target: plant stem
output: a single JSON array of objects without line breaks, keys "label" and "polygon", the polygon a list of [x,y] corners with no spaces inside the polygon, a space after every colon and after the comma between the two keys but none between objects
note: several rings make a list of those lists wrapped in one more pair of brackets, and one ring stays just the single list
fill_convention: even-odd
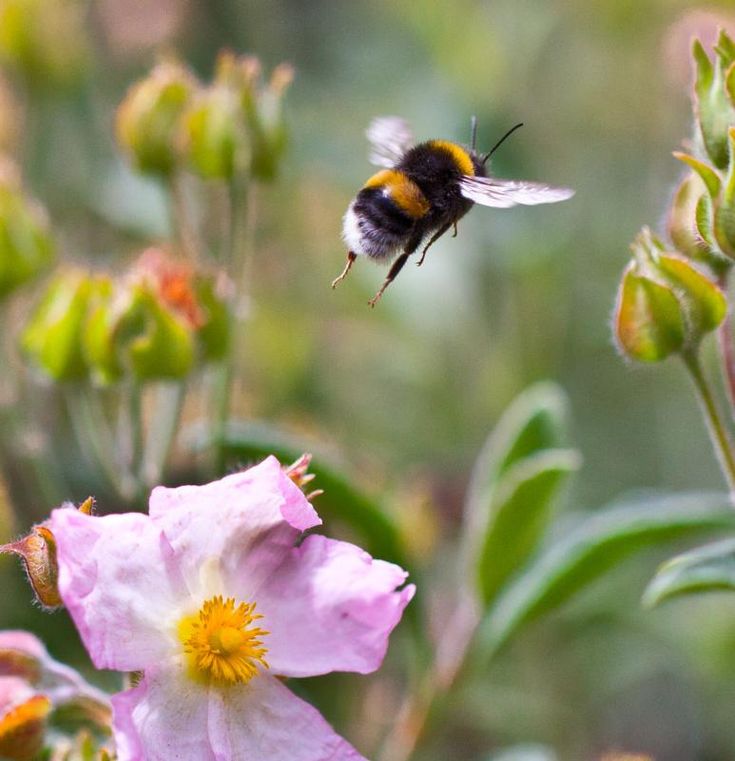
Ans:
[{"label": "plant stem", "polygon": [[474,602],[468,597],[461,597],[437,646],[433,662],[414,689],[409,691],[399,711],[394,724],[384,743],[379,757],[380,761],[408,761],[416,748],[430,717],[431,712],[438,698],[448,692],[455,682],[464,662],[479,620]]},{"label": "plant stem", "polygon": [[186,388],[184,382],[180,381],[173,384],[168,383],[158,388],[155,410],[147,432],[140,472],[143,485],[149,487],[160,483],[165,469],[169,454],[174,443],[182,411]]},{"label": "plant stem", "polygon": [[[727,313],[717,332],[718,343],[722,362],[723,372],[733,414],[735,416],[735,344],[733,340],[733,335],[731,319],[729,313]],[[729,268],[718,277],[718,284],[725,294],[727,294],[728,284]]]},{"label": "plant stem", "polygon": [[730,439],[714,398],[711,386],[705,377],[697,353],[690,353],[682,357],[693,381],[703,410],[709,433],[721,467],[731,493],[731,499],[735,497],[735,457]]},{"label": "plant stem", "polygon": [[251,189],[246,180],[236,177],[229,183],[228,194],[229,234],[226,243],[228,248],[224,257],[224,265],[235,286],[235,294],[229,309],[229,323],[230,345],[227,355],[217,369],[214,391],[214,412],[211,438],[215,454],[214,468],[217,475],[222,475],[225,467],[224,441],[227,421],[229,417],[232,388],[239,362],[239,352],[240,344],[237,327],[249,309],[249,284],[247,280],[253,245],[255,222]]},{"label": "plant stem", "polygon": [[195,225],[191,217],[185,191],[183,173],[174,170],[169,183],[169,191],[171,203],[171,224],[174,236],[185,258],[195,263],[198,259],[201,249],[199,238]]}]

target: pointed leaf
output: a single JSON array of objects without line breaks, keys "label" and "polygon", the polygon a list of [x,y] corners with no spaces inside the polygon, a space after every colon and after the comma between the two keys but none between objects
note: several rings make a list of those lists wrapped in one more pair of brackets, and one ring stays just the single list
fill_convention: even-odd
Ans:
[{"label": "pointed leaf", "polygon": [[501,588],[514,573],[520,570],[539,545],[549,524],[554,498],[568,475],[579,467],[581,458],[575,450],[556,449],[539,452],[518,462],[504,474],[493,493],[489,510],[489,520],[478,560],[478,580],[482,600],[487,605],[493,600]]},{"label": "pointed leaf", "polygon": [[640,549],[704,531],[735,528],[735,514],[726,495],[694,493],[646,499],[606,508],[595,514],[581,518],[578,527],[547,548],[519,578],[506,587],[484,618],[476,637],[481,660],[487,661],[528,623],[557,608],[608,570]]},{"label": "pointed leaf", "polygon": [[643,603],[648,607],[653,607],[676,596],[718,590],[735,591],[735,539],[728,539],[701,547],[672,559],[661,566],[643,595]]}]

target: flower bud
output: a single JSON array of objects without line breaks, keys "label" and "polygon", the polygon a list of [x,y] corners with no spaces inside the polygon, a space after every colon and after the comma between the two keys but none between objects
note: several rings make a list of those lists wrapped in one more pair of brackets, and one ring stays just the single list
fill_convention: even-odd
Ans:
[{"label": "flower bud", "polygon": [[24,680],[14,676],[2,676],[0,680],[0,758],[16,761],[31,761],[36,758],[42,749],[45,741],[46,721],[52,707],[51,702],[45,695],[39,694]]},{"label": "flower bud", "polygon": [[639,361],[659,361],[672,353],[691,350],[697,346],[705,334],[715,329],[724,319],[727,309],[726,299],[717,285],[680,255],[666,252],[660,242],[654,238],[648,229],[644,228],[632,245],[634,259],[626,270],[619,293],[615,316],[615,330],[618,344],[622,352]]},{"label": "flower bud", "polygon": [[215,362],[223,359],[229,350],[231,338],[231,325],[230,312],[232,308],[231,301],[231,284],[223,272],[218,277],[199,275],[195,281],[196,295],[202,310],[203,315],[201,323],[196,334],[202,360],[206,362]]},{"label": "flower bud", "polygon": [[735,122],[735,107],[725,87],[726,74],[735,61],[735,47],[725,32],[721,31],[715,50],[715,59],[714,66],[698,39],[694,43],[693,50],[696,72],[694,92],[696,101],[695,118],[700,130],[706,152],[715,167],[722,170],[728,166],[729,156],[728,127]]},{"label": "flower bud", "polygon": [[294,71],[290,64],[282,63],[273,70],[268,86],[257,88],[251,74],[243,92],[243,104],[251,141],[251,173],[256,179],[269,180],[274,178],[277,172],[279,162],[286,146],[286,131],[282,116],[282,103],[285,93],[293,79]]},{"label": "flower bud", "polygon": [[84,357],[81,339],[82,329],[87,317],[94,281],[85,273],[75,270],[61,272],[54,278],[32,315],[21,337],[21,347],[26,356],[51,379],[57,382],[80,381],[88,376],[88,367]]},{"label": "flower bud", "polygon": [[615,336],[619,350],[632,359],[644,362],[656,362],[683,348],[685,337],[683,312],[671,288],[659,284],[639,272],[639,265],[633,260],[626,269],[619,289],[614,319]]},{"label": "flower bud", "polygon": [[10,553],[18,555],[22,560],[27,576],[38,602],[45,608],[51,609],[63,605],[58,590],[58,568],[55,539],[50,530],[43,523],[33,527],[30,534],[15,542],[0,546],[0,553]]},{"label": "flower bud", "polygon": [[85,9],[83,4],[72,0],[4,0],[0,5],[0,60],[19,72],[30,86],[51,91],[76,84],[83,74],[89,58],[89,47],[85,32]]},{"label": "flower bud", "polygon": [[735,127],[731,127],[728,131],[728,137],[730,156],[728,171],[720,193],[714,203],[713,210],[713,234],[720,250],[731,259],[735,259]]},{"label": "flower bud", "polygon": [[177,144],[182,116],[188,105],[196,85],[192,74],[178,62],[167,60],[157,64],[148,76],[131,87],[118,109],[116,127],[118,143],[127,151],[138,171],[166,177],[171,174],[178,161]]},{"label": "flower bud", "polygon": [[240,100],[239,81],[235,56],[226,52],[220,56],[214,83],[199,93],[183,119],[182,136],[183,149],[192,168],[204,178],[229,180],[239,171],[245,168],[248,162],[248,142]]},{"label": "flower bud", "polygon": [[3,166],[0,175],[0,299],[5,297],[18,287],[33,279],[46,269],[52,262],[54,255],[53,245],[45,212],[37,203],[24,195],[9,167]]}]

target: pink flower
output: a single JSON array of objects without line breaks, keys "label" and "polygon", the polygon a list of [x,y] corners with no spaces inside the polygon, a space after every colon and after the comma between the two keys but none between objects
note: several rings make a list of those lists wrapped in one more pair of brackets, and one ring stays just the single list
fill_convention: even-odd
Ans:
[{"label": "pink flower", "polygon": [[119,761],[238,761],[246,759],[277,761],[356,761],[362,758],[314,709],[291,693],[278,677],[305,677],[336,671],[374,672],[383,660],[389,636],[414,592],[413,585],[399,589],[408,574],[393,564],[375,560],[355,546],[312,534],[298,544],[302,532],[321,523],[313,508],[272,457],[255,467],[206,485],[153,489],[148,516],[133,513],[95,518],[70,509],[54,510],[49,524],[58,542],[59,590],[97,667],[145,673],[136,687],[113,697],[115,734]]}]

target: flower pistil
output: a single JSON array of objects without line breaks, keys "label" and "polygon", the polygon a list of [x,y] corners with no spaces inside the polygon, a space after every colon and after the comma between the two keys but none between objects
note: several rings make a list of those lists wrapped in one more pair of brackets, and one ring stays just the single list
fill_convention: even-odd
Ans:
[{"label": "flower pistil", "polygon": [[224,686],[248,683],[258,672],[258,664],[267,669],[266,650],[261,639],[269,633],[253,624],[263,616],[255,613],[255,603],[236,602],[234,598],[225,599],[221,596],[216,596],[204,602],[198,613],[184,617],[179,623],[178,632],[187,657],[191,676],[197,680]]}]

